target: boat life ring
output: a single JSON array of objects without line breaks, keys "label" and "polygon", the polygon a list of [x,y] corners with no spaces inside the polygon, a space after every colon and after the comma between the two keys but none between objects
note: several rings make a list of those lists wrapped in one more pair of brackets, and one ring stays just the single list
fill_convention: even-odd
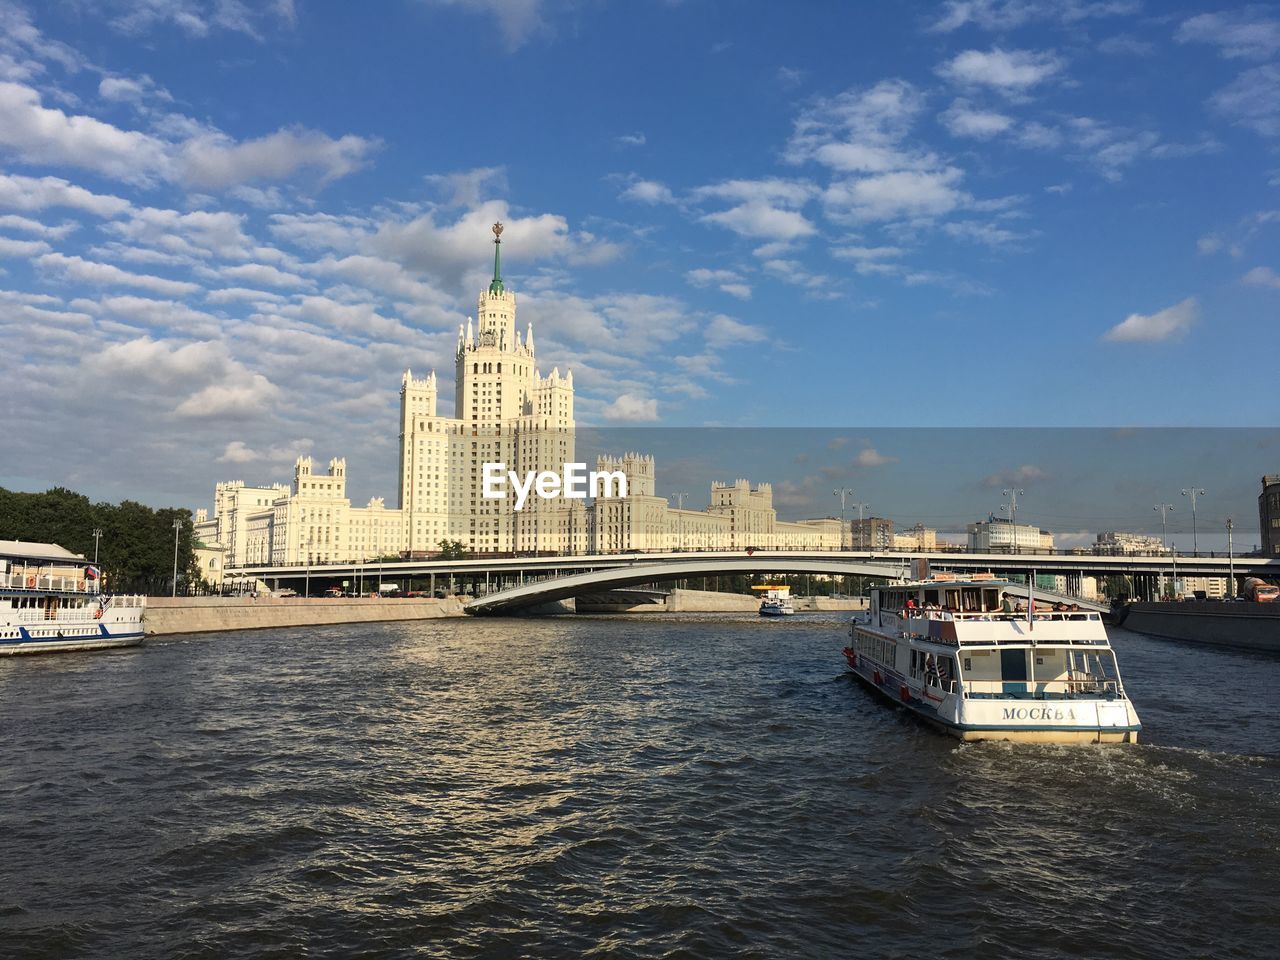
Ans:
[{"label": "boat life ring", "polygon": [[101,605],[99,605],[94,614],[94,619],[101,619],[104,613],[104,607]]},{"label": "boat life ring", "polygon": [[37,582],[37,578],[34,576],[28,576],[26,579],[26,587],[30,589],[35,589]]},{"label": "boat life ring", "polygon": [[82,592],[86,590],[86,580],[82,579],[78,581],[78,590]]}]

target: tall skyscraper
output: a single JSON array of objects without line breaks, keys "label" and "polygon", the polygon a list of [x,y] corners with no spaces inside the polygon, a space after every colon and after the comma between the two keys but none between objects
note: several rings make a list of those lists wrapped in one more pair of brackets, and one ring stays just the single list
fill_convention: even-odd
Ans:
[{"label": "tall skyscraper", "polygon": [[529,471],[559,471],[575,457],[572,371],[562,377],[557,367],[545,378],[537,367],[532,323],[522,340],[516,324],[516,297],[501,280],[501,222],[493,225],[495,249],[493,279],[478,299],[476,318],[460,325],[455,358],[455,406],[453,418],[438,416],[436,374],[418,380],[407,370],[401,382],[400,505],[404,520],[408,551],[435,551],[442,539],[461,541],[467,549],[480,553],[560,551],[586,536],[586,522],[581,501],[529,499],[519,512],[510,499],[486,500],[481,495],[484,463],[501,463],[522,477]]}]

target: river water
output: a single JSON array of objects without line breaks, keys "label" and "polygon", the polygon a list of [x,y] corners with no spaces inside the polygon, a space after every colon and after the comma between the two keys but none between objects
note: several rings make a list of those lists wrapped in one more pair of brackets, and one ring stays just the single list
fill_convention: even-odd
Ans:
[{"label": "river water", "polygon": [[1280,659],[1178,644],[1114,631],[1121,668],[1146,728],[1138,747],[962,745],[871,699],[844,671],[840,617],[804,614],[781,622],[729,616],[459,620],[212,635],[152,642],[140,650],[8,659],[0,663],[0,957],[854,957],[1275,957],[1280,939]]}]

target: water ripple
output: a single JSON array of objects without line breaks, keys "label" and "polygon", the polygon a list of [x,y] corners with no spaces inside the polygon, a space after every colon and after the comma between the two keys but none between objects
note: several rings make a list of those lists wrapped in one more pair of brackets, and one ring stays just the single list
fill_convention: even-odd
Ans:
[{"label": "water ripple", "polygon": [[583,956],[595,958],[929,956],[1109,957],[1270,956],[1280,928],[1273,902],[1280,870],[1280,720],[1265,706],[1280,681],[1280,660],[1202,650],[1121,634],[1116,644],[1149,741],[1134,748],[958,744],[873,701],[841,670],[839,620],[812,616],[765,629],[748,617],[436,622],[222,635],[155,643],[132,653],[17,659],[0,663],[0,836],[0,956],[11,957]]}]

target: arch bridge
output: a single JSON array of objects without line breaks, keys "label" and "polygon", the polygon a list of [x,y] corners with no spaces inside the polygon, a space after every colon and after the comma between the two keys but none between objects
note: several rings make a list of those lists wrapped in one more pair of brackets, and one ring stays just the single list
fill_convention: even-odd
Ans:
[{"label": "arch bridge", "polygon": [[[798,556],[782,557],[764,555],[757,557],[718,558],[714,561],[683,559],[633,563],[625,567],[615,567],[533,581],[491,593],[468,602],[465,607],[468,613],[480,615],[505,615],[533,609],[543,605],[585,595],[643,585],[717,576],[776,574],[821,574],[833,576],[866,576],[894,580],[902,577],[905,572],[903,564],[839,561]],[[1106,608],[1036,590],[1036,595],[1049,600],[1072,600],[1092,609],[1102,610]],[[1027,589],[1013,584],[1008,591],[1023,596]]]}]

